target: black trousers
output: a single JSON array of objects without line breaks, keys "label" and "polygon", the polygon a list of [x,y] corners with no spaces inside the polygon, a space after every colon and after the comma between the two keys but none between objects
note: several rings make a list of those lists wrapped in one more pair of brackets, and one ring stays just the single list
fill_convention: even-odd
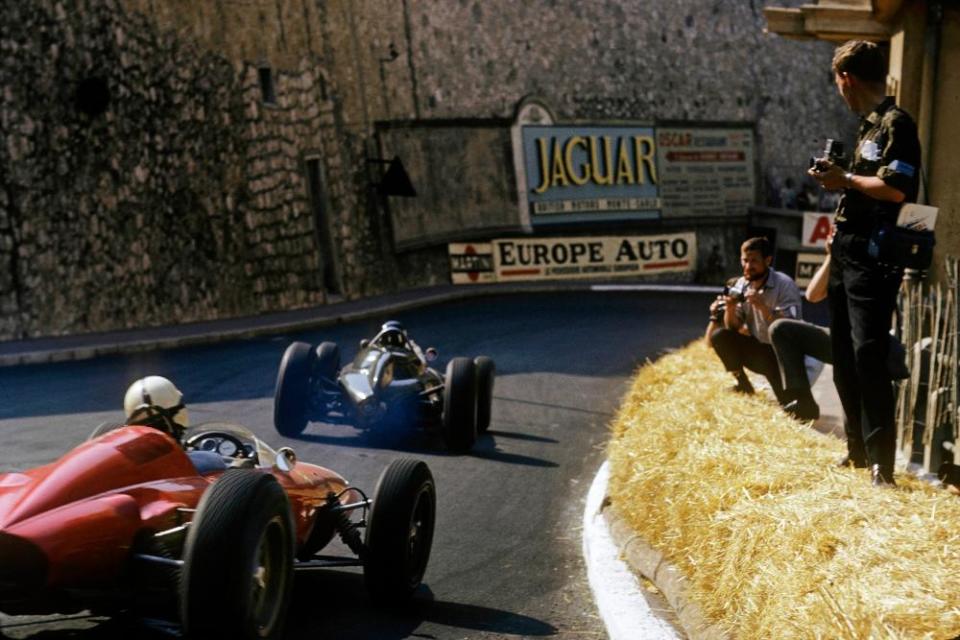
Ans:
[{"label": "black trousers", "polygon": [[710,337],[711,343],[715,351],[723,363],[727,371],[739,372],[746,368],[766,377],[778,401],[784,403],[784,394],[778,362],[772,346],[761,342],[754,337],[744,335],[735,330],[721,328],[713,332]]},{"label": "black trousers", "polygon": [[895,461],[896,434],[895,425],[895,397],[887,359],[890,341],[889,334],[898,291],[902,280],[902,271],[879,264],[867,254],[867,237],[837,231],[833,240],[828,298],[831,315],[831,337],[834,365],[834,381],[847,419],[846,423],[848,450],[851,458],[892,469]]},{"label": "black trousers", "polygon": [[769,331],[771,342],[778,360],[785,389],[789,391],[808,391],[810,386],[805,363],[805,356],[809,355],[823,363],[833,364],[830,333],[826,328],[801,320],[782,318],[772,322]]}]

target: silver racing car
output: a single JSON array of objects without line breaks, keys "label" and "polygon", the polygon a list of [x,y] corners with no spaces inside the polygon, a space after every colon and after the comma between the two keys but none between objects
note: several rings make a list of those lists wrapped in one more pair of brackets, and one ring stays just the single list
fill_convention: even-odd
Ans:
[{"label": "silver racing car", "polygon": [[419,426],[439,432],[448,449],[457,453],[471,450],[478,435],[489,429],[495,372],[494,360],[484,355],[476,358],[456,357],[450,360],[443,375],[428,365],[437,358],[437,351],[431,347],[424,351],[408,336],[401,323],[389,320],[373,338],[361,340],[359,352],[351,363],[341,367],[339,346],[332,342],[323,342],[315,347],[303,342],[294,342],[285,351],[279,367],[274,398],[274,416],[276,429],[285,436],[298,436],[310,421],[351,424],[359,428]]}]

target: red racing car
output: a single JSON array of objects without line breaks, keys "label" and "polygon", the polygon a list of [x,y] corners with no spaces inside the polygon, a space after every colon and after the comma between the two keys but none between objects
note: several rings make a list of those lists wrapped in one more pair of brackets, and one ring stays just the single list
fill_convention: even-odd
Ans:
[{"label": "red racing car", "polygon": [[[0,474],[0,611],[10,614],[65,613],[88,609],[99,612],[158,610],[180,624],[185,635],[196,638],[279,638],[296,570],[362,565],[366,587],[376,601],[392,601],[408,597],[420,585],[430,554],[436,511],[434,478],[424,461],[397,459],[383,471],[372,500],[333,471],[299,461],[289,447],[274,451],[245,428],[227,423],[206,423],[189,429],[182,444],[158,429],[136,426],[117,428],[90,439],[55,462],[23,472]],[[338,535],[354,556],[318,555]]]}]

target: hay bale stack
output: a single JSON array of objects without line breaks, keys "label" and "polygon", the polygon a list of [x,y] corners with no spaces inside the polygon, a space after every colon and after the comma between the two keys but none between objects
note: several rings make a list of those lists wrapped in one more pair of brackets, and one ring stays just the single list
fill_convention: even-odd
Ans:
[{"label": "hay bale stack", "polygon": [[661,551],[689,580],[688,594],[710,620],[739,640],[780,638],[953,638],[960,635],[960,500],[923,482],[900,477],[898,490],[874,490],[866,470],[838,469],[833,464],[844,453],[845,445],[787,417],[770,398],[732,393],[732,379],[701,340],[640,369],[614,423],[609,452],[611,477],[608,489],[613,506],[647,542]]}]

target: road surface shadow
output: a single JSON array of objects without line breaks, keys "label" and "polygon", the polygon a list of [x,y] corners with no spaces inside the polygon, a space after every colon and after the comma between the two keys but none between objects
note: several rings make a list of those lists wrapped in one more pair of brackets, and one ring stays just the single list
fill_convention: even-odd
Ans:
[{"label": "road surface shadow", "polygon": [[[318,637],[335,637],[342,640],[376,638],[380,640],[388,640],[412,637],[421,638],[437,638],[429,630],[429,625],[441,625],[451,628],[522,637],[542,637],[556,634],[557,628],[543,621],[512,612],[467,604],[436,600],[428,586],[422,585],[411,600],[395,606],[385,606],[372,603],[366,596],[362,574],[332,571],[298,575],[294,601],[289,612],[286,637],[290,640],[312,640]],[[456,633],[447,637],[463,637],[464,633]],[[428,630],[417,631],[422,625],[428,625]]]},{"label": "road surface shadow", "polygon": [[[446,450],[438,435],[422,431],[367,431],[353,430],[352,434],[340,428],[339,435],[320,433],[311,425],[306,433],[289,439],[319,444],[370,449],[389,450],[407,453],[443,456],[469,456],[502,463],[539,467],[558,467],[557,463],[539,458],[507,452],[498,447],[493,436],[496,432],[488,432],[479,436],[473,448],[469,451],[461,454]],[[516,438],[555,443],[555,440],[522,434],[509,434]]]}]

